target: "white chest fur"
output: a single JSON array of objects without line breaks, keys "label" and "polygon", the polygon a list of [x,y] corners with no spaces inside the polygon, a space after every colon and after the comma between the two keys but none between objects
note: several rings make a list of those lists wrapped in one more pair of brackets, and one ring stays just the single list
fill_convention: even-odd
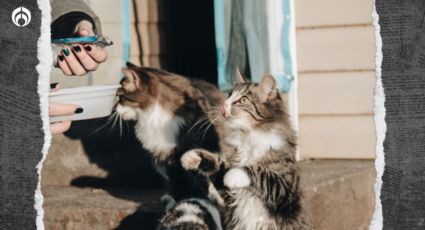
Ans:
[{"label": "white chest fur", "polygon": [[146,110],[142,111],[143,110],[137,110],[137,123],[135,129],[137,138],[138,138],[146,149],[156,154],[168,154],[176,145],[181,126],[184,125],[184,120],[182,117],[172,114],[164,109],[157,103]]},{"label": "white chest fur", "polygon": [[239,161],[238,166],[244,166],[249,165],[255,162],[262,157],[271,149],[279,149],[283,147],[285,143],[282,136],[277,131],[273,129],[268,132],[253,130],[246,132],[236,131],[232,131],[226,139],[227,143],[236,147],[238,151],[239,157]]},{"label": "white chest fur", "polygon": [[232,216],[234,225],[234,230],[263,230],[276,229],[275,224],[272,218],[270,218],[266,209],[260,199],[249,191],[244,189],[238,189],[230,191],[231,196],[236,200],[232,205],[234,205],[234,212]]}]

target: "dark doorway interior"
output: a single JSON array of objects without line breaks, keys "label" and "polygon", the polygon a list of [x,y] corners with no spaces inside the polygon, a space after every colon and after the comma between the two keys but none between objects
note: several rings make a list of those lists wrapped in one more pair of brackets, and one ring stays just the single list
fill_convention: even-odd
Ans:
[{"label": "dark doorway interior", "polygon": [[164,13],[168,23],[167,28],[170,36],[164,40],[168,43],[169,52],[167,56],[167,66],[170,71],[193,78],[203,79],[213,84],[217,85],[217,68],[214,23],[214,0],[185,0],[173,1],[167,1],[168,8],[160,10]]}]

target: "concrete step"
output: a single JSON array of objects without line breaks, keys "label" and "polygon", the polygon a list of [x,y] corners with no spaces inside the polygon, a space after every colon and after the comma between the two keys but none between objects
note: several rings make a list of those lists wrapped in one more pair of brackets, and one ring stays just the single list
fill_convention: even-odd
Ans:
[{"label": "concrete step", "polygon": [[45,198],[44,205],[45,216],[44,219],[45,226],[47,230],[60,230],[64,229],[69,230],[85,229],[89,230],[122,229],[135,229],[134,226],[143,226],[139,229],[152,229],[159,217],[160,207],[159,200],[163,193],[161,190],[153,190],[145,191],[126,189],[109,189],[105,190],[101,189],[81,188],[77,188],[69,186],[59,186],[50,185],[42,187],[42,191]]},{"label": "concrete step", "polygon": [[[45,216],[44,220],[47,230],[55,230],[64,229],[68,230],[79,229],[153,229],[157,219],[160,206],[159,199],[163,193],[159,190],[135,190],[122,188],[118,189],[85,189],[59,185],[52,185],[44,184],[42,190],[45,197],[44,207],[45,211]],[[374,209],[374,197],[373,186],[375,179],[375,171],[373,161],[349,160],[317,160],[317,161],[300,162],[301,176],[301,182],[311,214],[311,219],[314,229],[325,230],[342,230],[367,229]]]}]

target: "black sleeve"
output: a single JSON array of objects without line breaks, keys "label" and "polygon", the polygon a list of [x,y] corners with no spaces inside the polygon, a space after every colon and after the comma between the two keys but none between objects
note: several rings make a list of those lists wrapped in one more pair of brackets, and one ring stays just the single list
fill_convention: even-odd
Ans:
[{"label": "black sleeve", "polygon": [[52,23],[51,28],[51,39],[64,38],[72,37],[76,36],[74,33],[75,28],[77,24],[83,20],[86,20],[92,23],[94,30],[96,34],[96,30],[94,20],[88,15],[82,12],[71,12],[60,17]]}]

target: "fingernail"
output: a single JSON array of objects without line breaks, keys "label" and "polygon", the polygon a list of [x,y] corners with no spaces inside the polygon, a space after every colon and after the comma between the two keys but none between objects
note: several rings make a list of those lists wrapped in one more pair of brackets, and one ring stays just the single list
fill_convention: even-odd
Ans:
[{"label": "fingernail", "polygon": [[69,56],[70,54],[70,52],[68,48],[64,48],[66,49],[63,49],[63,54],[64,52],[65,56]]},{"label": "fingernail", "polygon": [[52,89],[56,88],[59,83],[54,83],[50,84],[50,89]]},{"label": "fingernail", "polygon": [[75,111],[76,114],[79,114],[83,112],[83,108],[77,108]]},{"label": "fingernail", "polygon": [[59,61],[63,61],[64,60],[64,56],[63,55],[59,55],[59,57],[58,55]]},{"label": "fingernail", "polygon": [[80,51],[81,53],[81,48],[78,46],[73,47],[74,50],[79,53]]},{"label": "fingernail", "polygon": [[88,51],[90,52],[92,49],[92,47],[90,46],[85,46],[84,48]]}]

